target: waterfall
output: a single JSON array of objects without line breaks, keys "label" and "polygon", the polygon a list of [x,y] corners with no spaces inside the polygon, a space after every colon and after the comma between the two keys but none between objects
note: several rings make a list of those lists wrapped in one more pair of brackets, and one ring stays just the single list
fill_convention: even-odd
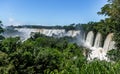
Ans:
[{"label": "waterfall", "polygon": [[54,35],[62,37],[65,32],[65,30],[63,29],[43,29],[43,31],[40,31],[40,33],[45,35],[48,36],[53,36]]},{"label": "waterfall", "polygon": [[111,41],[109,46],[108,50],[116,49],[115,45],[115,41]]},{"label": "waterfall", "polygon": [[91,32],[88,32],[86,39],[85,46],[90,47],[92,47],[93,43],[94,35],[93,31],[89,31]]},{"label": "waterfall", "polygon": [[31,37],[31,33],[34,32],[38,32],[47,36],[61,37],[65,36],[74,37],[76,37],[79,33],[80,35],[80,30],[70,30],[66,32],[65,29],[44,29],[30,28],[12,28],[14,29],[9,29],[5,31],[2,35],[6,37],[14,37],[19,36],[20,37],[22,41],[26,40]]},{"label": "waterfall", "polygon": [[22,39],[20,40],[24,40],[23,41],[28,39],[29,38],[30,38],[32,32],[36,32],[35,29],[23,28],[18,28],[20,29],[16,28],[14,29],[16,30],[20,33],[19,34],[18,36]]},{"label": "waterfall", "polygon": [[96,58],[101,60],[105,60],[108,61],[108,58],[106,57],[106,53],[103,48],[98,47],[100,48],[91,47],[90,49],[92,50],[87,59],[90,60],[92,60]]},{"label": "waterfall", "polygon": [[108,34],[105,40],[104,44],[103,49],[107,51],[110,49],[110,45],[112,44],[111,40],[112,42],[113,33],[109,33],[111,34]]},{"label": "waterfall", "polygon": [[[103,49],[101,46],[102,44],[101,45],[102,35],[99,33],[97,33],[96,38],[94,36],[94,35],[93,31],[88,32],[87,36],[85,37],[85,33],[83,31],[79,30],[70,30],[66,32],[65,29],[43,29],[27,28],[12,28],[10,29],[6,29],[4,33],[2,33],[3,36],[8,37],[13,37],[18,36],[20,37],[22,41],[27,40],[29,38],[30,38],[32,32],[38,32],[47,36],[62,37],[66,36],[73,37],[74,37],[74,38],[73,42],[76,43],[81,46],[85,46],[85,47],[90,49],[91,51],[91,52],[87,58],[89,59],[87,60],[90,60],[96,58],[100,59],[101,60],[108,60],[108,58],[106,56],[107,51],[113,49],[115,49],[115,43],[116,42],[112,41],[113,33],[108,34],[108,35],[105,40],[104,43]],[[92,42],[94,41],[95,41],[96,42]],[[86,38],[86,40],[84,39]],[[96,39],[94,40],[94,39],[94,38]],[[94,45],[92,44],[94,43]]]},{"label": "waterfall", "polygon": [[94,44],[94,47],[97,48],[101,47],[101,45],[102,37],[100,33],[97,33]]},{"label": "waterfall", "polygon": [[69,36],[74,37],[80,34],[80,30],[75,31],[77,30],[69,30],[66,34],[66,36]]},{"label": "waterfall", "polygon": [[91,51],[91,52],[88,57],[88,60],[94,60],[92,59],[97,58],[101,60],[107,60],[108,62],[108,58],[106,57],[106,53],[104,49],[101,47],[102,35],[99,33],[97,33],[94,44],[94,46],[89,48]]}]

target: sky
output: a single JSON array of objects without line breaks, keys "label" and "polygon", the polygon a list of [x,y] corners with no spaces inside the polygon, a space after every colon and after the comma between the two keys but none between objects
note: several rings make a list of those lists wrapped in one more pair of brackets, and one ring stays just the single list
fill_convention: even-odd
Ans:
[{"label": "sky", "polygon": [[35,25],[49,25],[47,26],[56,25],[68,25],[74,23],[88,23],[90,21],[96,21],[96,22],[100,20],[100,19],[104,19],[105,17],[101,15],[98,15],[97,12],[101,10],[101,6],[102,8],[107,2],[107,0],[0,0],[0,19],[3,23],[5,25],[17,25],[30,24]]}]

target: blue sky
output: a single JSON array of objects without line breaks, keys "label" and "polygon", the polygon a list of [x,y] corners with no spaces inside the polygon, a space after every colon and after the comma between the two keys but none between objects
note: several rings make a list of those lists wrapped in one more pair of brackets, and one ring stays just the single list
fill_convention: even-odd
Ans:
[{"label": "blue sky", "polygon": [[108,2],[106,1],[108,0],[0,0],[0,20],[2,20],[4,25],[9,25],[14,24],[12,25],[25,24],[31,24],[52,25],[67,25],[73,23],[86,23],[90,21],[99,21],[99,20],[104,18],[104,16],[98,15],[97,14],[98,11],[100,11],[101,7]]}]

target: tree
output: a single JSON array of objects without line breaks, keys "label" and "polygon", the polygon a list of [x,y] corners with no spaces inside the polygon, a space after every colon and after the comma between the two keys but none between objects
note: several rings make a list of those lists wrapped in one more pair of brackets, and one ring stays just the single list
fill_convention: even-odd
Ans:
[{"label": "tree", "polygon": [[0,25],[2,26],[2,21],[0,21]]},{"label": "tree", "polygon": [[7,38],[3,40],[0,44],[1,49],[0,50],[1,51],[6,53],[10,53],[16,51],[16,50],[20,45],[21,42],[19,37],[15,37],[17,38]]},{"label": "tree", "polygon": [[[112,21],[110,21],[115,27],[114,35],[114,39],[116,42],[117,52],[120,52],[120,1],[118,0],[108,0],[108,4],[107,4],[102,7],[100,12],[98,12],[98,14],[102,14],[103,15],[108,16],[108,18]],[[110,53],[108,53],[112,55],[110,56],[116,56],[116,55],[114,55]],[[119,59],[119,61],[120,59],[120,58],[117,56],[117,60]],[[112,51],[111,50],[111,52],[112,52]],[[115,51],[114,50],[114,52],[115,52]]]},{"label": "tree", "polygon": [[[3,28],[1,26],[3,26],[2,21],[0,21],[0,29],[0,33],[4,32]],[[0,40],[4,39],[4,38],[1,34],[0,36]]]},{"label": "tree", "polygon": [[120,19],[120,1],[118,0],[108,0],[108,4],[107,4],[102,7],[100,12],[97,13],[100,14],[105,15],[111,18],[112,19],[116,19],[114,20],[119,21]]}]

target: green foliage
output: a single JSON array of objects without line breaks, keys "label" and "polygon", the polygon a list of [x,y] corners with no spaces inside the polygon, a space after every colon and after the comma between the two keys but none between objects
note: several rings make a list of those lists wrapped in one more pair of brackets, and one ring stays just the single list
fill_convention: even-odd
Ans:
[{"label": "green foliage", "polygon": [[6,53],[10,53],[16,51],[17,47],[18,48],[20,44],[20,38],[18,37],[14,38],[8,38],[4,40],[0,43],[1,51]]},{"label": "green foliage", "polygon": [[120,65],[119,62],[114,64],[114,63],[103,61],[97,60],[95,60],[91,62],[82,66],[81,70],[82,69],[83,70],[79,73],[82,74],[119,74],[120,71],[119,70]]},{"label": "green foliage", "polygon": [[[120,1],[118,0],[108,0],[109,3],[105,5],[101,8],[101,12],[98,12],[98,14],[101,14],[109,16],[111,19],[118,19],[120,18],[119,13],[120,15],[120,6],[119,8],[120,4]],[[118,21],[119,20],[117,20],[117,21]]]},{"label": "green foliage", "polygon": [[87,50],[85,48],[77,46],[77,45],[73,43],[69,43],[67,39],[65,38],[57,38],[49,37],[41,35],[37,35],[41,37],[31,38],[23,42],[20,41],[19,38],[7,38],[0,42],[1,49],[0,50],[0,73],[3,74],[20,74],[18,73],[25,74],[111,74],[111,73],[115,74],[119,74],[120,70],[119,71],[120,63],[119,61],[115,63],[109,62],[104,61],[96,60],[89,62],[88,62],[86,58],[83,54],[86,51],[87,54]]},{"label": "green foliage", "polygon": [[97,25],[97,22],[89,22],[86,24],[82,24],[81,28],[82,26],[83,28],[83,30],[87,32],[92,31],[97,32],[97,30],[93,27]]},{"label": "green foliage", "polygon": [[[4,32],[3,28],[1,27],[2,25],[2,21],[0,21],[0,33]],[[4,39],[4,38],[1,34],[0,36],[0,40]]]},{"label": "green foliage", "polygon": [[113,33],[115,30],[115,25],[113,21],[111,19],[107,18],[105,20],[101,20],[98,24],[99,25],[95,25],[94,28],[104,36],[105,36],[110,33]]},{"label": "green foliage", "polygon": [[[22,43],[21,42],[18,37],[14,38],[8,38],[1,41],[0,44],[1,49],[0,50],[1,51],[0,54],[1,54],[0,59],[0,72],[4,74],[5,74],[13,73],[11,74],[19,73],[26,74],[33,73],[31,74],[40,73],[40,74],[47,73],[66,73],[72,73],[70,72],[76,73],[74,72],[78,71],[79,66],[81,66],[84,62],[86,60],[82,53],[82,50],[80,50],[80,46],[79,48],[76,44],[68,43],[68,41],[64,38],[59,38],[47,37],[42,35],[38,35],[41,37],[31,38],[27,40]],[[79,59],[76,59],[77,58]]]},{"label": "green foliage", "polygon": [[120,51],[120,50],[116,49],[112,49],[114,50],[110,50],[107,54],[108,58],[109,57],[111,61],[119,61],[120,59],[120,53],[119,55]]},{"label": "green foliage", "polygon": [[63,28],[67,31],[71,30],[75,30],[75,24],[73,24],[75,23],[71,24],[67,26],[63,26]]},{"label": "green foliage", "polygon": [[105,32],[106,33],[113,32],[114,34],[114,41],[116,42],[116,46],[117,50],[113,50],[109,52],[109,57],[111,54],[111,59],[113,60],[117,60],[118,62],[119,56],[118,58],[119,54],[119,53],[116,52],[120,50],[120,1],[118,0],[108,0],[108,4],[107,4],[102,7],[100,12],[97,13],[100,14],[108,16],[108,18],[103,21],[107,21],[105,23],[107,22],[107,24],[110,24],[104,27],[106,29]]},{"label": "green foliage", "polygon": [[0,33],[2,33],[4,31],[2,27],[1,28],[2,24],[3,26],[2,21],[0,21]]}]

